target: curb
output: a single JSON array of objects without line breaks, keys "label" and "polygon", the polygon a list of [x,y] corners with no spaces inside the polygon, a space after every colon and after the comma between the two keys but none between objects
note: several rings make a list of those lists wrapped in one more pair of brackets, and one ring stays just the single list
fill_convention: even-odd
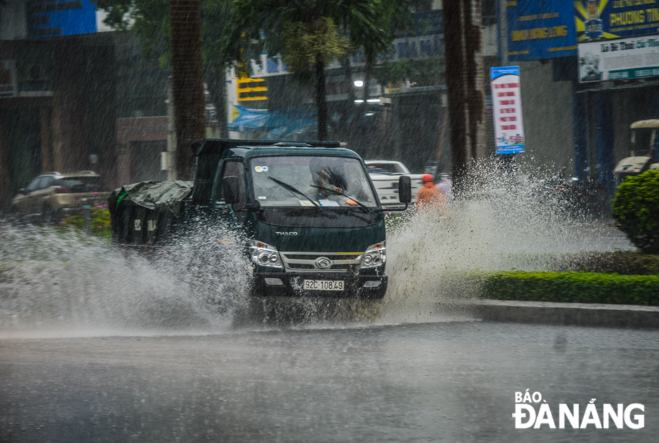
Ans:
[{"label": "curb", "polygon": [[471,304],[475,316],[485,321],[547,324],[627,328],[644,329],[659,329],[659,307],[653,306],[569,303],[508,301],[492,300],[478,300]]}]

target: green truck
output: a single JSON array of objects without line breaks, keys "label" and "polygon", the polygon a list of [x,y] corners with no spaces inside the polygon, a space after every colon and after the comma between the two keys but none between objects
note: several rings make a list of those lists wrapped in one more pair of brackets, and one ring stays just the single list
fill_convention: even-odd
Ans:
[{"label": "green truck", "polygon": [[[114,243],[149,249],[173,241],[200,212],[239,233],[244,242],[242,249],[253,267],[252,295],[259,297],[277,295],[383,298],[387,290],[385,214],[362,159],[354,151],[341,147],[338,142],[316,142],[300,143],[234,140],[205,140],[196,146],[196,161],[194,182],[142,182],[115,190],[109,198]],[[399,180],[399,200],[406,205],[411,201],[411,186],[409,177],[402,176]]]}]

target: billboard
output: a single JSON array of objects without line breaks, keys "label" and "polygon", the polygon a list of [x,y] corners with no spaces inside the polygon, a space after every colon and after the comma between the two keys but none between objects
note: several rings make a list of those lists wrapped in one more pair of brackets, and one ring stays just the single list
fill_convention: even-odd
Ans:
[{"label": "billboard", "polygon": [[659,34],[651,36],[647,36],[579,44],[579,79],[581,83],[611,80],[623,80],[654,77],[659,76]]},{"label": "billboard", "polygon": [[539,1],[535,0],[517,0],[507,2],[506,8],[508,28],[508,58],[512,61],[532,60],[577,55],[577,45],[573,7],[570,1],[552,0]]},{"label": "billboard", "polygon": [[659,33],[659,2],[655,0],[576,0],[574,4],[575,21],[577,40],[580,43],[615,39],[643,35]]},{"label": "billboard", "polygon": [[524,134],[521,104],[519,66],[511,66],[507,67],[491,67],[491,83],[496,149],[496,154],[515,154],[524,152]]},{"label": "billboard", "polygon": [[27,2],[28,32],[28,38],[43,38],[83,34],[95,33],[97,29],[96,11],[95,6],[90,0],[62,0],[58,1],[38,0],[33,0]]}]

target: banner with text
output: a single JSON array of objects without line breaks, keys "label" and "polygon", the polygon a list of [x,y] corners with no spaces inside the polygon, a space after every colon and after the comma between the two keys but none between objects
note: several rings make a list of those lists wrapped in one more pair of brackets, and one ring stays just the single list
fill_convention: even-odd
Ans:
[{"label": "banner with text", "polygon": [[524,152],[524,135],[521,104],[519,66],[511,66],[509,67],[491,67],[491,81],[493,108],[493,113],[497,154],[515,154]]},{"label": "banner with text", "polygon": [[642,35],[655,34],[659,32],[659,0],[578,0],[574,2],[575,23],[578,43],[607,40]]},{"label": "banner with text", "polygon": [[570,1],[552,0],[539,1],[535,0],[516,0],[507,2],[506,8],[508,28],[508,54],[509,60],[514,61],[530,60],[577,55],[576,39],[573,6]]},{"label": "banner with text", "polygon": [[649,36],[607,41],[579,44],[579,81],[583,83],[610,80],[622,80],[655,77],[659,76],[659,35]]}]

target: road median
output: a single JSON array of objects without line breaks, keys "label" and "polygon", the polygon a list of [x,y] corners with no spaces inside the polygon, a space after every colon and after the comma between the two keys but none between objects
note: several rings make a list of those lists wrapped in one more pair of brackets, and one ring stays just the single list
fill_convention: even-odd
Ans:
[{"label": "road median", "polygon": [[567,325],[611,327],[645,329],[659,329],[659,306],[648,306],[613,304],[579,303],[546,302],[501,300],[475,300],[470,302],[470,309],[475,317],[487,321]]}]

